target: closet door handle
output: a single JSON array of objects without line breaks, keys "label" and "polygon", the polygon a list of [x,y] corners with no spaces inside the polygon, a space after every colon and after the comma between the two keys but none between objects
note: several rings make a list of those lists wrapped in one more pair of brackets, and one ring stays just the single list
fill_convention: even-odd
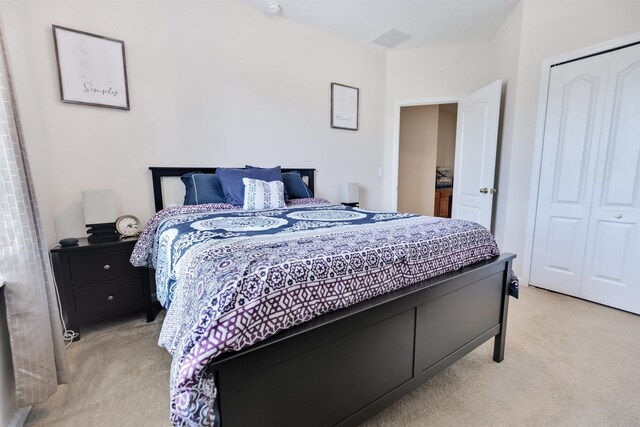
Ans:
[{"label": "closet door handle", "polygon": [[479,189],[480,193],[484,194],[488,194],[489,193],[489,189],[487,187],[483,187],[485,188],[481,188],[480,191]]},{"label": "closet door handle", "polygon": [[614,217],[616,219],[621,219],[623,217],[622,214],[615,214]]}]

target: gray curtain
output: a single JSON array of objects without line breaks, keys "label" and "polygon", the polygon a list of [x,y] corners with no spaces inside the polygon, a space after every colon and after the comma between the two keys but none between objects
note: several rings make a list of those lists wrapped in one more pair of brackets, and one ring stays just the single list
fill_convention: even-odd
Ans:
[{"label": "gray curtain", "polygon": [[7,316],[16,387],[16,399],[19,406],[27,406],[44,401],[56,391],[58,384],[68,383],[70,377],[53,279],[29,168],[17,112],[15,97],[8,65],[6,46],[2,29],[0,28],[0,164],[1,177],[0,194],[0,273],[6,282],[5,289]]}]

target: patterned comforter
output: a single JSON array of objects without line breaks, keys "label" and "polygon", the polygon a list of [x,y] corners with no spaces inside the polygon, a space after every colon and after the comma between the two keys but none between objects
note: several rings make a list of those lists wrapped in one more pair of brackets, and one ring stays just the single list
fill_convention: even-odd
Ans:
[{"label": "patterned comforter", "polygon": [[242,349],[283,330],[318,316],[500,254],[493,237],[483,226],[470,222],[404,214],[375,212],[326,204],[312,204],[273,210],[253,211],[229,210],[228,205],[203,205],[166,209],[160,212],[149,222],[135,247],[131,260],[133,265],[156,268],[157,297],[167,311],[159,341],[173,356],[171,371],[171,421],[176,425],[216,425],[215,408],[216,391],[213,375],[206,367],[210,362],[223,353]]}]

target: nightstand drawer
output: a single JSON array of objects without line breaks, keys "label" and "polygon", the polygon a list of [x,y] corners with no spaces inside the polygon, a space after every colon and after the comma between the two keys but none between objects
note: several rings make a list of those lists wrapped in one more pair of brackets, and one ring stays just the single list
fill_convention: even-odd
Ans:
[{"label": "nightstand drawer", "polygon": [[101,252],[74,255],[69,257],[69,265],[72,285],[74,286],[118,279],[122,278],[140,276],[141,273],[139,269],[130,264],[129,260],[131,253],[128,251],[119,250],[121,251]]},{"label": "nightstand drawer", "polygon": [[144,298],[142,286],[140,279],[129,279],[101,285],[78,288],[74,290],[75,305],[78,316],[82,317],[89,316],[130,307],[134,308],[141,307],[144,303]]}]

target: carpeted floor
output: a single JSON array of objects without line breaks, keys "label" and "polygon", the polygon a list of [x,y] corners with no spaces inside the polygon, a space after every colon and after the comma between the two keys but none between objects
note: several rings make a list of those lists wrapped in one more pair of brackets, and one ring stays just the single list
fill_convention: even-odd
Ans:
[{"label": "carpeted floor", "polygon": [[[520,300],[511,300],[505,361],[499,364],[491,360],[492,340],[474,351],[414,391],[372,418],[365,426],[640,426],[640,317],[580,300],[533,288],[524,288]],[[82,339],[68,348],[74,380],[72,384],[63,386],[46,403],[33,407],[26,426],[168,426],[168,375],[170,360],[168,353],[156,345],[162,318],[147,325],[140,315],[84,329]]]}]

